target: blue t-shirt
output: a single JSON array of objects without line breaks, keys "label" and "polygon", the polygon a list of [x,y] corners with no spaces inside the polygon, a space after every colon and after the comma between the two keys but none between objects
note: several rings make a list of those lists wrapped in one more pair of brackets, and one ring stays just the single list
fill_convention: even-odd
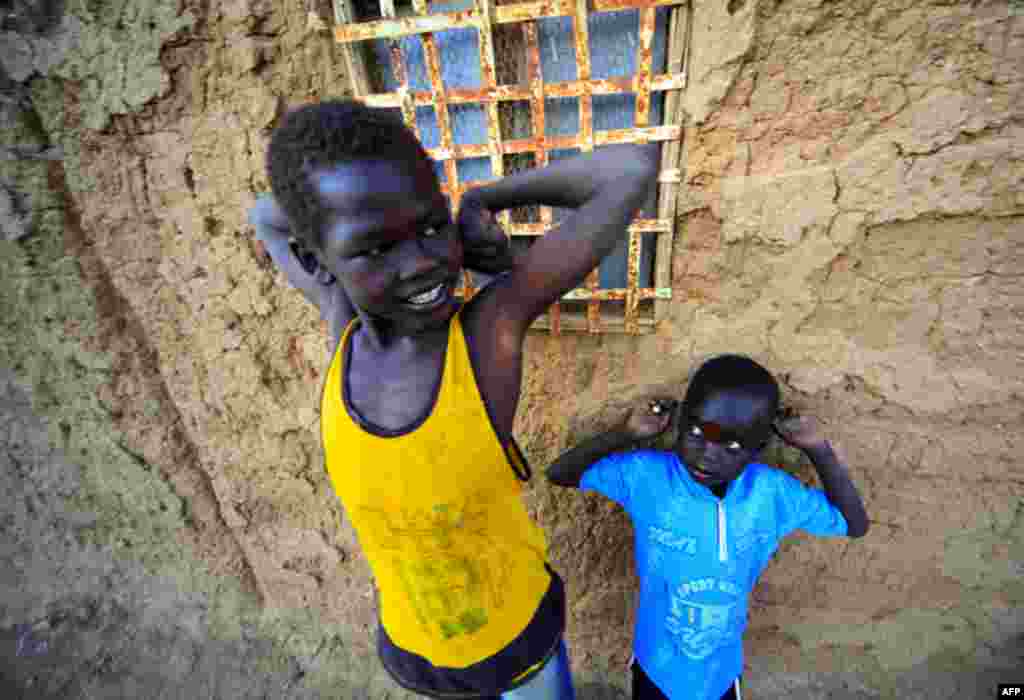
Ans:
[{"label": "blue t-shirt", "polygon": [[671,699],[718,700],[743,669],[742,635],[746,625],[748,596],[782,538],[798,528],[820,536],[847,535],[847,523],[839,510],[830,504],[822,490],[809,488],[792,476],[760,463],[752,463],[730,484],[723,500],[692,478],[674,452],[641,450],[606,457],[593,464],[582,477],[581,489],[597,491],[620,504],[631,515],[635,533],[635,562],[641,588],[634,637],[634,655],[647,675]]}]

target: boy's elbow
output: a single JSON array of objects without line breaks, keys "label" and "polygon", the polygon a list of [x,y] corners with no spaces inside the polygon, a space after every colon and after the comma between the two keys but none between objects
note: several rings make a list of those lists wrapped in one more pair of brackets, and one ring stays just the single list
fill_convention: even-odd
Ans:
[{"label": "boy's elbow", "polygon": [[858,523],[851,525],[848,529],[848,537],[855,539],[859,539],[865,536],[869,530],[869,524],[866,520],[862,523]]},{"label": "boy's elbow", "polygon": [[562,476],[557,468],[557,464],[551,464],[544,473],[549,483],[559,486],[564,486]]},{"label": "boy's elbow", "polygon": [[573,484],[563,468],[556,462],[550,466],[545,472],[545,476],[550,483],[562,487],[571,487],[578,486],[578,484]]}]

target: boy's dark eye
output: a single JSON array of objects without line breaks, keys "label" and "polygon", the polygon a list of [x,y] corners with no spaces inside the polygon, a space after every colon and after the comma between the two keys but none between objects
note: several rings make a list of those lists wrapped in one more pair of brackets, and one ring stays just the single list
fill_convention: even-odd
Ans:
[{"label": "boy's dark eye", "polygon": [[317,271],[319,264],[315,254],[311,251],[302,243],[296,239],[292,238],[288,242],[290,250],[307,274],[312,275]]},{"label": "boy's dark eye", "polygon": [[[376,258],[385,253],[393,246],[389,244],[375,247],[364,251],[359,254],[360,257]],[[440,225],[428,225],[421,231],[421,235],[427,238],[435,238],[444,234],[444,227]]]},{"label": "boy's dark eye", "polygon": [[299,258],[300,261],[306,273],[312,275],[317,271],[319,264],[314,254],[305,251]]},{"label": "boy's dark eye", "polygon": [[731,452],[737,453],[743,451],[743,446],[739,442],[735,441],[730,441],[726,446],[727,450]]},{"label": "boy's dark eye", "polygon": [[703,437],[703,432],[699,426],[694,425],[688,430],[688,435],[692,437],[697,438]]}]

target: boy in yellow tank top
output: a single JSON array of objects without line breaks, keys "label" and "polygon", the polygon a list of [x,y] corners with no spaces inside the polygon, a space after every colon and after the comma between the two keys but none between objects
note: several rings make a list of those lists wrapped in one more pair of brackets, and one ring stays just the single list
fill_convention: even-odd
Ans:
[{"label": "boy in yellow tank top", "polygon": [[[273,197],[261,197],[250,217],[269,254],[297,288],[319,308],[331,331],[331,359],[321,398],[321,427],[327,470],[371,566],[379,594],[378,655],[398,684],[432,698],[573,699],[564,642],[565,600],[561,579],[548,565],[544,534],[528,515],[519,495],[528,471],[511,435],[521,381],[523,340],[531,322],[582,280],[622,239],[632,218],[655,183],[658,145],[609,147],[472,189],[463,194],[457,222],[453,221],[431,162],[419,142],[394,113],[340,100],[303,107],[288,114],[272,136],[267,158]],[[497,211],[536,204],[575,210],[517,258],[492,217]],[[497,276],[462,306],[452,295],[462,268]]]}]

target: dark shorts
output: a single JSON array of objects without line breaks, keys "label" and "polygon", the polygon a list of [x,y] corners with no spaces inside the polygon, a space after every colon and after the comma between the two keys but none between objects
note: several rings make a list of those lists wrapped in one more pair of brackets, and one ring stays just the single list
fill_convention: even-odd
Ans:
[{"label": "dark shorts", "polygon": [[[633,700],[670,700],[651,680],[642,669],[638,662],[634,661],[632,666],[633,684]],[[721,697],[721,700],[737,700],[736,689],[736,680]],[[676,698],[675,700],[689,700],[686,698]]]},{"label": "dark shorts", "polygon": [[530,677],[518,678],[527,670],[540,665],[556,652],[564,631],[566,614],[564,588],[561,578],[547,566],[551,579],[551,583],[532,619],[521,634],[497,654],[465,668],[436,667],[423,657],[399,648],[389,639],[382,625],[378,627],[378,651],[382,664],[395,681],[407,690],[433,698],[472,699],[497,696],[528,680]]}]

